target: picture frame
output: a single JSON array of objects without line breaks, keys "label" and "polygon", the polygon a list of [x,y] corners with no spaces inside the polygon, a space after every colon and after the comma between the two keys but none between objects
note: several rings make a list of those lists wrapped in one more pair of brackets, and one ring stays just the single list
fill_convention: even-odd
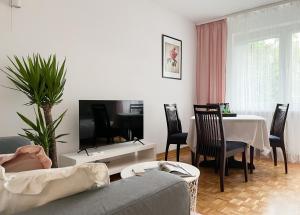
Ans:
[{"label": "picture frame", "polygon": [[163,34],[162,37],[162,78],[166,78],[173,79],[181,80],[182,78],[182,40],[177,39]]}]

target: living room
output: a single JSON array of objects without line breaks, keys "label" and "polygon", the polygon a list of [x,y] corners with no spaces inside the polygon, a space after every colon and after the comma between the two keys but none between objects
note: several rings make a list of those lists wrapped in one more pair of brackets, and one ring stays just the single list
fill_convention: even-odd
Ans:
[{"label": "living room", "polygon": [[[1,166],[0,187],[0,214],[152,214],[280,214],[297,214],[299,210],[297,194],[299,190],[300,148],[297,144],[298,94],[300,45],[299,0],[230,0],[226,1],[134,0],[0,0],[0,70],[1,99],[0,162]],[[99,124],[99,106],[105,106],[106,128]],[[42,181],[46,174],[49,183]],[[88,118],[91,127],[85,127]],[[209,148],[206,144],[218,144]],[[177,176],[165,172],[176,172]],[[137,105],[135,111],[129,108]],[[210,135],[203,135],[204,129]],[[120,117],[125,121],[121,126]],[[158,168],[164,171],[151,171]]]}]

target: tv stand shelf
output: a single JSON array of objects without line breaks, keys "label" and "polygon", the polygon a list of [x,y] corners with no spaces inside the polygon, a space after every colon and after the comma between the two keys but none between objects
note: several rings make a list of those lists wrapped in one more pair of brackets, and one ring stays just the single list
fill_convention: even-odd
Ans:
[{"label": "tv stand shelf", "polygon": [[61,155],[61,166],[65,167],[66,166],[70,166],[78,164],[93,162],[106,163],[108,167],[109,171],[109,175],[114,175],[112,174],[120,173],[122,169],[132,164],[141,162],[150,161],[156,160],[156,144],[148,142],[142,140],[144,145],[138,142],[128,142],[115,144],[99,147],[95,149],[88,149],[89,157],[84,150],[79,153],[75,152]]}]

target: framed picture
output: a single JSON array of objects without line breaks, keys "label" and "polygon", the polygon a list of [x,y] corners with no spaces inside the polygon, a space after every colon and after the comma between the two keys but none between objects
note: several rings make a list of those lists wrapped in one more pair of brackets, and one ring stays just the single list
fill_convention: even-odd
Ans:
[{"label": "framed picture", "polygon": [[163,35],[162,36],[162,77],[165,78],[177,79],[181,80],[182,78],[182,41],[178,39],[169,36]]}]

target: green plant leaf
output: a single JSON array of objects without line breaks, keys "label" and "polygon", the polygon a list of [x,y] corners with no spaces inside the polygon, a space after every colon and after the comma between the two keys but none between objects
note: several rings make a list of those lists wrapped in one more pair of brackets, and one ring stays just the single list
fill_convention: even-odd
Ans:
[{"label": "green plant leaf", "polygon": [[37,127],[33,122],[23,115],[17,112],[17,113],[22,120],[34,130],[35,130],[39,129]]}]

